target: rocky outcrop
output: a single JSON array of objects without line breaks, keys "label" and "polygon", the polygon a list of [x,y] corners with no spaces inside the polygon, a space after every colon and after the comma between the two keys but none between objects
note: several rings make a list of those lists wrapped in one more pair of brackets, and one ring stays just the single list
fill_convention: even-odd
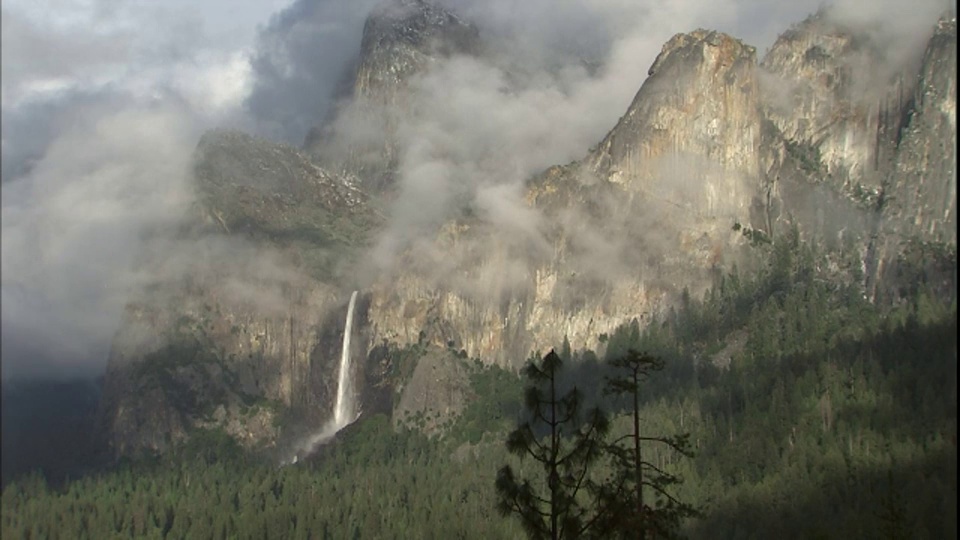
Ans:
[{"label": "rocky outcrop", "polygon": [[340,282],[356,252],[356,248],[364,246],[369,236],[383,221],[382,214],[371,202],[368,194],[361,190],[357,177],[333,174],[315,164],[303,154],[287,145],[271,143],[239,132],[216,131],[205,134],[198,145],[195,170],[198,192],[194,221],[226,235],[238,235],[289,252],[310,275],[324,282]]},{"label": "rocky outcrop", "polygon": [[386,102],[402,99],[402,90],[412,77],[424,71],[434,60],[454,54],[474,51],[478,44],[478,34],[473,26],[441,7],[421,0],[404,0],[383,3],[372,12],[365,25],[361,45],[361,60],[357,70],[354,86],[354,96],[377,96]]},{"label": "rocky outcrop", "polygon": [[448,351],[432,349],[419,359],[410,379],[400,390],[400,396],[393,413],[394,425],[417,429],[431,437],[440,433],[459,417],[471,396],[470,371],[465,361],[457,358]]},{"label": "rocky outcrop", "polygon": [[822,10],[781,35],[762,61],[765,115],[790,143],[802,166],[818,176],[817,181],[828,181],[837,189],[855,190],[858,186],[876,193],[884,179],[879,167],[890,159],[906,99],[913,81],[900,70],[907,66],[886,66],[879,48],[865,31],[848,27],[834,21],[828,10]]},{"label": "rocky outcrop", "polygon": [[761,85],[766,122],[760,156],[766,182],[756,205],[755,222],[765,223],[765,231],[775,235],[778,222],[793,222],[809,236],[820,238],[829,246],[851,246],[864,262],[864,286],[869,298],[877,298],[877,285],[894,277],[890,266],[911,241],[956,244],[956,153],[955,149],[956,35],[954,15],[944,16],[934,28],[925,51],[900,51],[894,62],[878,34],[837,22],[829,9],[823,10],[783,34],[761,63]]},{"label": "rocky outcrop", "polygon": [[601,178],[624,186],[628,190],[688,207],[691,213],[707,217],[743,215],[749,206],[759,174],[757,152],[760,140],[760,118],[755,49],[727,35],[715,31],[698,30],[687,34],[678,34],[666,43],[649,71],[649,75],[626,113],[587,160]]},{"label": "rocky outcrop", "polygon": [[519,367],[534,349],[546,350],[568,338],[575,348],[600,348],[598,337],[633,319],[647,320],[659,316],[684,287],[699,293],[709,284],[712,270],[735,259],[742,239],[731,230],[733,223],[749,220],[750,205],[760,183],[757,154],[761,129],[754,49],[724,34],[700,30],[676,36],[666,45],[628,111],[601,144],[581,162],[551,169],[531,182],[525,200],[549,219],[540,238],[506,237],[499,229],[466,220],[445,227],[432,250],[411,252],[401,265],[402,275],[390,275],[372,291],[370,322],[373,337],[414,344],[422,331],[433,345],[466,349],[467,354],[508,367]]},{"label": "rocky outcrop", "polygon": [[[596,337],[633,318],[655,318],[686,288],[696,296],[708,286],[713,275],[735,262],[750,264],[738,226],[777,235],[792,226],[832,248],[851,250],[864,262],[867,291],[882,276],[885,260],[896,257],[900,242],[884,240],[895,232],[884,221],[903,222],[885,207],[884,190],[911,189],[927,192],[949,224],[955,202],[954,158],[945,151],[935,189],[904,176],[902,162],[926,173],[935,171],[906,156],[912,147],[933,149],[938,137],[954,142],[956,134],[948,133],[955,75],[949,66],[950,21],[942,22],[922,62],[920,82],[928,104],[922,112],[906,94],[913,83],[903,72],[884,71],[888,84],[872,94],[861,90],[875,82],[870,66],[881,62],[869,40],[819,14],[784,34],[758,69],[754,49],[727,35],[703,30],[677,35],[666,44],[625,116],[582,161],[550,169],[530,182],[526,202],[547,219],[541,243],[494,237],[501,232],[463,220],[444,227],[431,250],[414,252],[372,292],[370,323],[373,336],[413,344],[422,334],[439,347],[448,344],[503,366],[517,366],[532,350],[549,348],[567,337],[575,347],[599,347]],[[912,143],[909,126],[926,121],[935,123],[925,142]],[[905,196],[900,204],[914,205],[902,215],[917,216],[916,196]],[[490,279],[498,271],[508,278]]]}]

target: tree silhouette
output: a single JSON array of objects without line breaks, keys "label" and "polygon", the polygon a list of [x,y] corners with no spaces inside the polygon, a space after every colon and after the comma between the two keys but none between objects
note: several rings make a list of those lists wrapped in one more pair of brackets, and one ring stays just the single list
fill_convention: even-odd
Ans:
[{"label": "tree silhouette", "polygon": [[596,481],[590,473],[591,466],[604,455],[604,442],[609,426],[606,416],[596,407],[585,413],[585,420],[581,421],[582,396],[576,387],[564,392],[559,387],[558,375],[564,361],[552,349],[539,363],[531,360],[522,372],[530,384],[525,388],[525,406],[529,415],[507,438],[506,446],[509,452],[523,458],[530,457],[542,466],[542,475],[533,480],[518,478],[509,464],[499,469],[495,484],[498,498],[497,508],[502,515],[517,514],[529,538],[557,540],[582,537],[592,533],[597,535],[600,524],[610,521],[603,501],[610,499],[609,489],[602,483]]},{"label": "tree silhouette", "polygon": [[[609,526],[619,537],[645,539],[649,536],[664,537],[674,536],[682,520],[697,514],[695,508],[678,500],[669,491],[669,487],[679,483],[681,479],[644,459],[642,450],[645,443],[656,443],[665,445],[686,457],[692,457],[687,434],[671,436],[646,436],[641,433],[640,412],[640,385],[652,372],[661,370],[664,365],[662,359],[630,349],[626,353],[610,360],[609,364],[621,373],[617,376],[607,378],[606,391],[611,394],[626,396],[631,399],[632,430],[608,446],[607,450],[613,457],[617,473],[611,490],[606,492],[613,497],[607,504],[611,510],[607,514],[612,521]],[[644,497],[645,487],[652,491],[653,499]]]}]

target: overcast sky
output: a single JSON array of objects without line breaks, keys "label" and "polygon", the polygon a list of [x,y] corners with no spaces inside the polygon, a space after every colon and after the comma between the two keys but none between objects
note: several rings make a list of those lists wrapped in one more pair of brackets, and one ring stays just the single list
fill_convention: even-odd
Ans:
[{"label": "overcast sky", "polygon": [[[376,0],[166,0],[4,0],[2,7],[2,337],[2,377],[94,375],[101,373],[127,294],[139,283],[130,269],[143,230],[175,221],[191,199],[190,156],[202,131],[224,124],[300,145],[307,130],[325,117],[335,90],[358,53],[363,21]],[[492,35],[512,42],[527,63],[565,62],[579,54],[634,67],[586,88],[576,106],[591,107],[593,98],[602,112],[598,125],[611,127],[638,88],[662,43],[673,34],[705,26],[732,33],[764,51],[781,31],[817,9],[820,1],[694,0],[441,0]],[[863,2],[867,12],[904,10],[911,2]],[[533,106],[543,106],[536,92],[519,95]],[[448,68],[447,73],[469,82],[470,75]],[[859,2],[846,2],[859,14]],[[444,89],[443,80],[427,81]]]}]

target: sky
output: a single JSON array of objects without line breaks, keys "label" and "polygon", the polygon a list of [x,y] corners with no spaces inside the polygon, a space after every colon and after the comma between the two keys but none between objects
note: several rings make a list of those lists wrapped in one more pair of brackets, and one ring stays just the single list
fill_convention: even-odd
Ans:
[{"label": "sky", "polygon": [[[2,114],[2,291],[2,378],[94,376],[101,374],[126,301],[144,280],[133,267],[145,233],[175,223],[192,201],[191,155],[202,132],[215,127],[232,127],[296,145],[327,116],[359,51],[363,23],[375,0],[222,0],[149,2],[145,0],[4,0],[2,7],[2,85],[0,91]],[[510,183],[485,181],[492,176],[520,178],[536,169],[578,158],[610,129],[638,89],[662,44],[675,33],[706,27],[728,32],[757,47],[761,56],[780,32],[819,8],[819,0],[784,2],[753,0],[525,0],[438,0],[479,27],[498,47],[491,62],[464,60],[448,63],[418,83],[425,105],[443,101],[436,114],[406,130],[417,141],[403,170],[410,181],[397,204],[392,236],[384,236],[378,248],[389,256],[395,245],[418,228],[419,222],[405,222],[404,207],[414,207],[423,192],[450,189],[441,176],[454,173],[478,178],[476,198],[498,220],[528,227]],[[844,0],[848,15],[868,22],[918,20],[943,2],[926,1],[922,10],[907,2]],[[525,148],[563,131],[549,152],[531,158],[499,159],[503,146]],[[461,155],[453,164],[414,159],[418,152]],[[499,89],[514,77],[512,69],[523,74],[524,81],[505,99]],[[584,68],[585,62],[606,66],[595,73]],[[483,109],[506,111],[497,115],[479,115]],[[503,136],[499,146],[484,143]],[[470,142],[451,146],[450,140]]]}]

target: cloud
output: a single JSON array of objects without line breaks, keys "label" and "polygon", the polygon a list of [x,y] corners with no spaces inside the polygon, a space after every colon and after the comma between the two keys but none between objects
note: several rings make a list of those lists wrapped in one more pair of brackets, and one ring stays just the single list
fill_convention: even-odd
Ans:
[{"label": "cloud", "polygon": [[[198,75],[198,70],[223,70],[218,65],[234,63],[239,53],[248,53],[257,23],[269,13],[269,3],[256,4],[248,0],[239,4],[219,1],[205,2],[198,6],[181,0],[147,5],[107,0],[26,2],[13,0],[3,4],[2,73],[3,104],[5,109],[66,90],[89,92],[107,87],[114,91],[149,96],[156,87],[187,84]],[[231,17],[221,16],[227,8],[231,11]]]},{"label": "cloud", "polygon": [[79,28],[67,28],[56,32],[12,9],[5,4],[2,11],[2,77],[3,104],[5,108],[23,101],[35,93],[62,90],[71,86],[85,86],[102,84],[105,77],[115,76],[123,64],[131,60],[132,35],[125,33],[104,36],[86,32]]},{"label": "cloud", "polygon": [[[3,4],[2,23],[2,289],[3,377],[91,374],[101,373],[128,294],[143,285],[143,277],[135,272],[134,259],[143,249],[144,234],[174,224],[192,201],[191,156],[201,132],[212,125],[245,123],[238,107],[249,90],[248,52],[259,21],[281,4],[249,1],[192,3],[180,0],[148,5],[112,1],[43,0],[35,3],[12,0]],[[232,17],[221,16],[228,7]]]},{"label": "cloud", "polygon": [[588,148],[600,141],[627,109],[664,42],[675,33],[721,22],[734,27],[740,14],[733,2],[714,3],[676,2],[665,4],[620,1],[588,2],[528,2],[448,0],[443,4],[476,24],[488,48],[482,58],[462,56],[440,59],[426,72],[410,81],[411,97],[405,101],[407,109],[395,115],[402,117],[396,139],[399,147],[398,194],[391,212],[391,222],[374,253],[374,260],[387,268],[396,254],[436,225],[467,210],[503,227],[504,234],[525,236],[525,241],[543,245],[541,217],[524,204],[525,182],[550,165],[567,163],[584,157]]},{"label": "cloud", "polygon": [[167,226],[177,221],[191,199],[190,158],[197,135],[181,110],[165,106],[124,108],[108,111],[96,106],[73,114],[28,174],[2,184],[2,265],[3,377],[50,371],[102,370],[106,353],[132,282],[130,271],[142,234],[150,228]]},{"label": "cloud", "polygon": [[272,18],[260,32],[252,59],[253,88],[246,102],[246,110],[257,123],[259,134],[298,145],[302,144],[308,131],[319,124],[333,105],[338,87],[349,74],[349,70],[359,53],[364,20],[377,0],[359,0],[348,2],[332,0],[298,0]]},{"label": "cloud", "polygon": [[[2,69],[3,181],[8,181],[29,170],[30,162],[42,155],[58,129],[56,124],[94,104],[112,103],[114,108],[128,107],[132,102],[182,101],[192,109],[191,114],[210,124],[249,124],[237,109],[250,90],[251,78],[248,54],[258,21],[267,15],[270,4],[244,0],[238,3],[204,2],[198,7],[184,0],[141,6],[110,0],[44,0],[39,2],[9,1],[2,6]],[[228,5],[233,16],[224,19],[222,12]]]},{"label": "cloud", "polygon": [[916,62],[922,54],[926,44],[930,37],[938,17],[951,8],[955,11],[955,2],[946,2],[942,0],[923,0],[916,2],[900,2],[893,0],[880,0],[876,2],[857,2],[853,0],[842,0],[833,5],[829,11],[829,18],[841,24],[855,28],[865,33],[870,41],[871,53],[877,56],[878,64],[872,67],[882,72],[874,75],[876,80],[866,83],[865,91],[873,90],[872,86],[878,81],[882,84],[888,82],[883,79]]},{"label": "cloud", "polygon": [[4,182],[13,180],[29,172],[46,151],[51,141],[56,137],[56,133],[70,123],[69,119],[80,111],[99,105],[104,107],[109,103],[123,107],[128,98],[124,95],[116,94],[106,91],[94,93],[78,91],[67,91],[59,95],[58,99],[35,101],[24,103],[17,107],[4,109],[0,122],[2,129],[2,158],[0,177]]}]

